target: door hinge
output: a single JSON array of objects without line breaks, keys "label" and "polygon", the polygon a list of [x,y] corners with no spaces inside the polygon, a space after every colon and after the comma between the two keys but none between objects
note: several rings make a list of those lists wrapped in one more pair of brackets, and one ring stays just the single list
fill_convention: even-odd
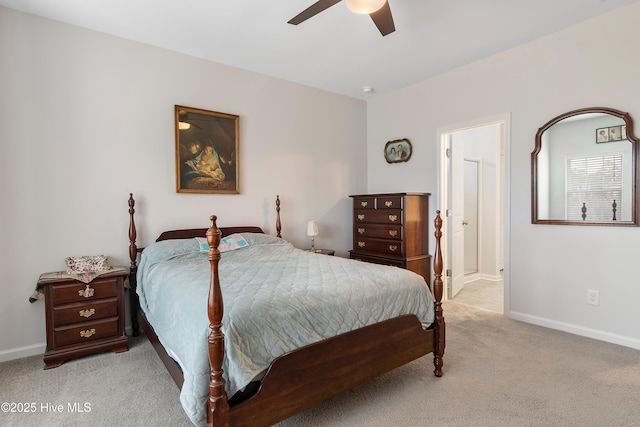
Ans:
[{"label": "door hinge", "polygon": [[452,270],[450,269],[446,269],[446,277],[452,277]]},{"label": "door hinge", "polygon": [[450,148],[446,148],[446,152],[445,154],[447,158],[450,158],[451,156],[451,150]]}]

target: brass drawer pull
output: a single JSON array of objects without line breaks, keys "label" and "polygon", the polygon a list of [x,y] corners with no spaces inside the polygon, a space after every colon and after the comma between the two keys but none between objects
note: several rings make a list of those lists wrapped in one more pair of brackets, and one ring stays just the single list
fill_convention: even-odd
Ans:
[{"label": "brass drawer pull", "polygon": [[92,329],[80,331],[80,336],[84,338],[88,338],[95,334],[96,332],[95,328],[92,328]]},{"label": "brass drawer pull", "polygon": [[88,318],[95,314],[95,309],[93,308],[89,308],[91,309],[81,310],[79,311],[79,315],[83,317]]},{"label": "brass drawer pull", "polygon": [[357,228],[357,232],[360,234],[364,234],[365,232],[365,228]]},{"label": "brass drawer pull", "polygon": [[387,208],[388,208],[392,206],[393,206],[393,202],[391,201],[385,201],[385,203],[384,203]]},{"label": "brass drawer pull", "polygon": [[358,241],[358,246],[361,248],[365,247],[365,242],[361,241]]},{"label": "brass drawer pull", "polygon": [[88,284],[84,290],[79,290],[78,292],[79,296],[81,296],[85,298],[88,298],[94,296],[94,292],[95,292],[94,288],[90,288]]},{"label": "brass drawer pull", "polygon": [[390,236],[394,237],[397,236],[398,233],[397,230],[388,230]]},{"label": "brass drawer pull", "polygon": [[388,217],[391,222],[393,222],[397,221],[398,217],[397,215],[389,215]]},{"label": "brass drawer pull", "polygon": [[362,220],[361,221],[365,219],[365,215],[363,214],[358,214],[357,216],[358,220]]},{"label": "brass drawer pull", "polygon": [[366,208],[368,206],[368,202],[366,201],[361,201],[361,206]]},{"label": "brass drawer pull", "polygon": [[389,245],[389,249],[393,252],[397,251],[398,247],[397,245]]}]

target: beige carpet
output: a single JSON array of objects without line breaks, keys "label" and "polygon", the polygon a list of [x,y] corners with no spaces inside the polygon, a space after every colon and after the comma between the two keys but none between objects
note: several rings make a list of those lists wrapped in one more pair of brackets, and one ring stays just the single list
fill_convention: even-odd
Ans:
[{"label": "beige carpet", "polygon": [[[295,417],[280,423],[280,427],[307,426],[415,426],[439,425],[452,426],[640,426],[640,351],[601,342],[506,319],[500,314],[448,301],[444,307],[448,325],[444,377],[433,377],[431,356],[425,357]],[[133,340],[130,352],[117,355],[109,353],[70,361],[58,368],[44,371],[41,358],[35,357],[0,364],[0,401],[5,402],[37,402],[38,410],[34,414],[0,413],[0,425],[97,426],[190,426],[178,402],[178,391],[145,338]],[[92,412],[69,413],[66,409],[69,402],[89,402]],[[47,402],[65,405],[63,413],[41,412],[40,405]]]},{"label": "beige carpet", "polygon": [[453,298],[454,302],[470,305],[476,307],[501,313],[504,311],[504,290],[503,281],[491,281],[479,279],[465,284],[463,289]]}]

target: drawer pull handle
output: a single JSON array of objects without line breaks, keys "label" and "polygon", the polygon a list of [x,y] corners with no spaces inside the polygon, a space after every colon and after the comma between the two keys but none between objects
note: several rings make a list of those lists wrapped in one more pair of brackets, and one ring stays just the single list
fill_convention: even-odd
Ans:
[{"label": "drawer pull handle", "polygon": [[94,335],[96,332],[95,328],[91,328],[93,329],[84,330],[80,331],[80,336],[84,338],[88,338]]},{"label": "drawer pull handle", "polygon": [[397,221],[398,217],[397,215],[389,215],[388,217],[391,222],[393,222]]},{"label": "drawer pull handle", "polygon": [[89,287],[89,285],[88,284],[84,290],[79,290],[78,292],[79,296],[81,296],[85,298],[89,298],[93,296],[95,291],[94,288]]},{"label": "drawer pull handle", "polygon": [[363,214],[358,214],[357,216],[358,220],[362,220],[361,221],[365,219],[365,215]]},{"label": "drawer pull handle", "polygon": [[362,207],[366,207],[368,206],[368,202],[366,201],[361,201],[361,205]]},{"label": "drawer pull handle", "polygon": [[397,245],[389,245],[389,249],[393,252],[397,251],[398,247]]},{"label": "drawer pull handle", "polygon": [[397,230],[389,230],[389,235],[393,237],[397,236],[398,233]]},{"label": "drawer pull handle", "polygon": [[88,318],[95,314],[95,309],[93,308],[89,308],[91,309],[81,310],[79,311],[79,315],[83,317]]},{"label": "drawer pull handle", "polygon": [[385,201],[385,206],[388,208],[392,206],[393,206],[393,202],[391,201]]},{"label": "drawer pull handle", "polygon": [[365,247],[365,242],[361,241],[358,241],[358,246],[361,248]]},{"label": "drawer pull handle", "polygon": [[357,228],[357,232],[360,234],[364,234],[365,232],[365,228]]}]

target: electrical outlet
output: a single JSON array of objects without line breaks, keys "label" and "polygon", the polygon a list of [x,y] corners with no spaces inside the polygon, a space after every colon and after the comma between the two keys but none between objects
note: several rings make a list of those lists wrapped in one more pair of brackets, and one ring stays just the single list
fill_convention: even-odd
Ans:
[{"label": "electrical outlet", "polygon": [[598,306],[599,304],[599,291],[595,290],[587,290],[587,304]]}]

